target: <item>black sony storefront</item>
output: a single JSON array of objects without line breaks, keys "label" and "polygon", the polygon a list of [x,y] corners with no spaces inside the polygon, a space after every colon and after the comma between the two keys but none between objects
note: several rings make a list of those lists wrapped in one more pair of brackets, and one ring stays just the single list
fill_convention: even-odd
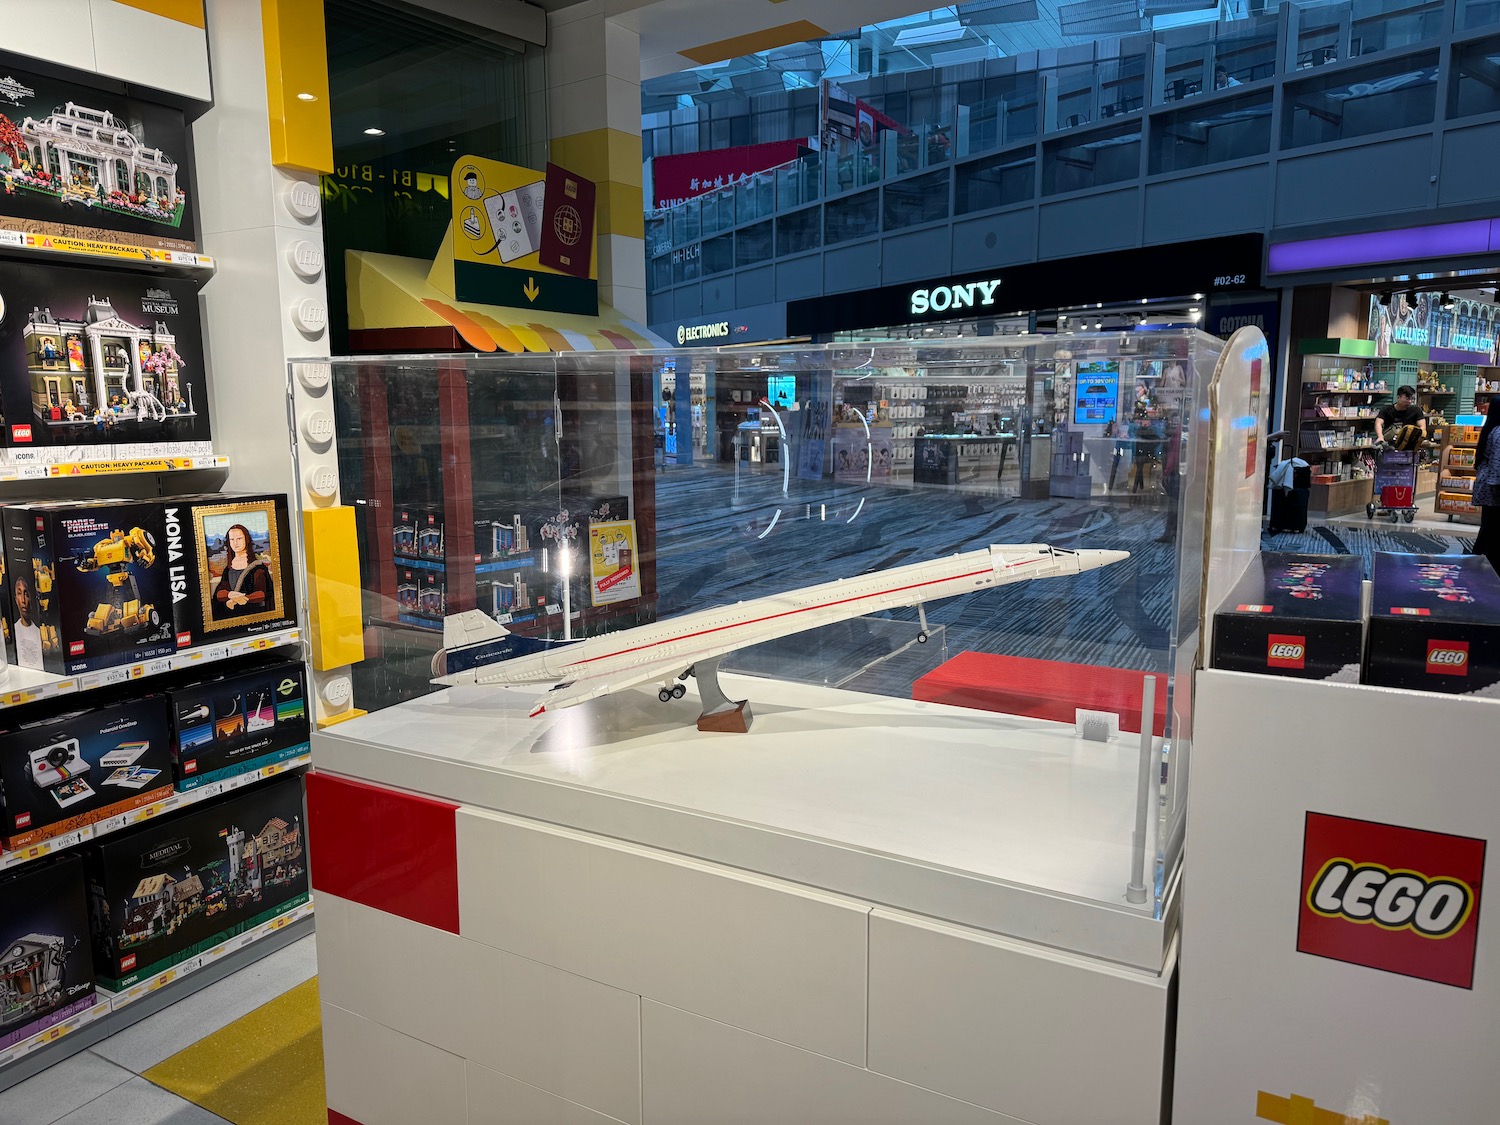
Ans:
[{"label": "black sony storefront", "polygon": [[838,332],[925,323],[1015,315],[1039,310],[1075,308],[1199,294],[1218,304],[1260,290],[1263,258],[1263,236],[1247,234],[1177,244],[1115,251],[1074,258],[1023,264],[787,302],[786,327],[788,336],[820,336]]}]

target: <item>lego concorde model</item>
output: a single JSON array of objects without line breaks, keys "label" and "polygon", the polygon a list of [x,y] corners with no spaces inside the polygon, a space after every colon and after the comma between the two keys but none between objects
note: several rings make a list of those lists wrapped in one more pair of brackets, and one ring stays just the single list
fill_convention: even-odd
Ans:
[{"label": "lego concorde model", "polygon": [[432,658],[433,681],[444,685],[555,683],[531,711],[532,717],[645,683],[658,682],[662,702],[684,696],[683,679],[696,678],[705,716],[743,706],[726,699],[716,680],[719,658],[741,648],[878,611],[916,606],[920,616],[919,642],[928,639],[924,603],[1030,579],[1073,575],[1125,560],[1129,552],[1096,550],[1070,551],[1039,544],[997,545],[936,560],[900,566],[729,605],[687,613],[660,622],[580,640],[548,641],[511,634],[479,609],[447,616],[444,626],[445,647]]}]

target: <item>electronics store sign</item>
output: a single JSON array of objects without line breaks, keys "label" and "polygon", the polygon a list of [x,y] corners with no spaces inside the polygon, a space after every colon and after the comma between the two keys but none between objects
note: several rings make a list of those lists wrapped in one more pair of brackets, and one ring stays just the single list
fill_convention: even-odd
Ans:
[{"label": "electronics store sign", "polygon": [[908,299],[909,311],[912,316],[918,317],[934,313],[942,314],[963,309],[989,307],[995,304],[996,294],[1002,283],[1001,278],[990,278],[966,283],[925,286],[911,290]]},{"label": "electronics store sign", "polygon": [[715,343],[729,338],[731,334],[731,326],[728,320],[697,324],[681,324],[677,327],[676,339],[679,346],[691,343]]},{"label": "electronics store sign", "polygon": [[1486,844],[1484,840],[1311,812],[1306,817],[1297,946],[1300,952],[1466,989],[1472,988]]}]

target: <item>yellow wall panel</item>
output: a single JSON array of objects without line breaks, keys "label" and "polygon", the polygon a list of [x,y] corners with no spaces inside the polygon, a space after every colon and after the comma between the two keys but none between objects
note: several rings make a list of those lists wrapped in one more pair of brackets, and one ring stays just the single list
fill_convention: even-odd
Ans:
[{"label": "yellow wall panel", "polygon": [[354,509],[346,505],[326,509],[306,511],[303,516],[303,539],[306,552],[312,664],[318,670],[325,671],[362,661],[364,657],[362,612],[362,590]]},{"label": "yellow wall panel", "polygon": [[203,0],[113,0],[113,2],[202,29],[206,26]]},{"label": "yellow wall panel", "polygon": [[332,173],[333,164],[323,0],[261,0],[272,160],[277,166],[318,173]]},{"label": "yellow wall panel", "polygon": [[599,184],[596,206],[598,233],[602,235],[619,235],[634,238],[644,238],[643,190],[640,186],[607,181]]},{"label": "yellow wall panel", "polygon": [[639,135],[606,128],[551,139],[550,155],[553,162],[587,179],[600,183],[610,181],[639,187],[642,183],[641,139]]}]

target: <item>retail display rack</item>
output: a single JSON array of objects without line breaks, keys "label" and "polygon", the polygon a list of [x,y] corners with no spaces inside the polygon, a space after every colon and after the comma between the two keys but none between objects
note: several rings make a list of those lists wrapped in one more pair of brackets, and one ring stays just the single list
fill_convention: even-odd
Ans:
[{"label": "retail display rack", "polygon": [[113,241],[106,238],[86,238],[70,237],[41,231],[0,229],[0,248],[22,257],[80,264],[130,265],[151,267],[177,273],[206,276],[214,272],[216,264],[212,256],[190,251],[158,248]]},{"label": "retail display rack", "polygon": [[1434,510],[1441,515],[1447,515],[1450,522],[1457,520],[1468,523],[1478,523],[1479,511],[1471,500],[1475,476],[1474,465],[1480,429],[1476,426],[1452,424],[1446,428],[1439,463],[1439,478]]}]

